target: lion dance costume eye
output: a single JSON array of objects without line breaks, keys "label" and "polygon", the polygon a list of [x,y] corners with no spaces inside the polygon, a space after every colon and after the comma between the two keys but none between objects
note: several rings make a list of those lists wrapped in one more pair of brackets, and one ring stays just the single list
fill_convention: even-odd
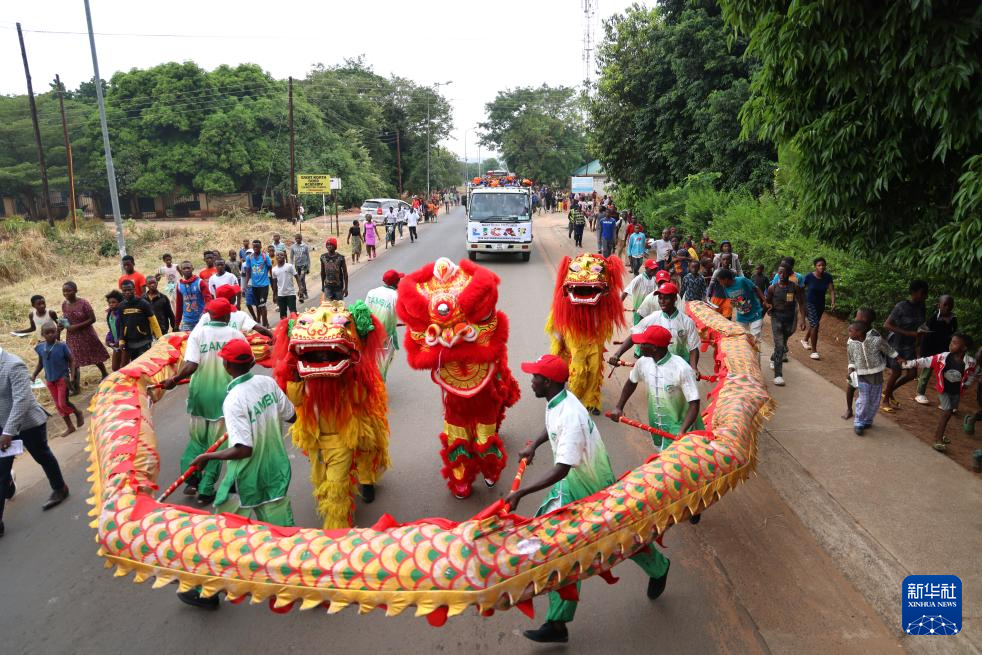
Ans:
[{"label": "lion dance costume eye", "polygon": [[621,298],[623,287],[624,265],[617,256],[605,258],[598,254],[584,253],[573,258],[565,257],[559,266],[552,307],[545,329],[552,339],[552,353],[565,358],[570,366],[569,390],[590,410],[599,410],[601,406],[601,388],[603,380],[604,344],[611,339],[615,328],[622,329],[627,327]]},{"label": "lion dance costume eye", "polygon": [[498,432],[506,410],[519,399],[519,389],[507,365],[506,347],[508,332],[507,316],[496,309],[498,277],[484,268],[465,260],[458,265],[444,257],[403,278],[398,289],[397,315],[408,326],[405,342],[410,367],[431,371],[432,380],[444,391],[444,428],[440,436],[444,466],[442,472],[452,493],[459,498],[469,497],[474,479],[479,472],[490,487],[496,483],[508,458]]},{"label": "lion dance costume eye", "polygon": [[327,301],[279,323],[275,331],[274,376],[296,408],[297,420],[292,430],[294,443],[310,458],[313,493],[326,530],[352,526],[354,507],[353,476],[360,484],[374,486],[390,464],[388,449],[387,394],[379,369],[386,332],[363,302],[358,301],[349,306],[340,301]]}]

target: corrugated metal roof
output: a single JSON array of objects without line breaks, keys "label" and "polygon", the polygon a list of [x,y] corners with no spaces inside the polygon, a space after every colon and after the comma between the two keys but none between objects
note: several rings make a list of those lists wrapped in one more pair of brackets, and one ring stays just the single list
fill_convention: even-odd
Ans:
[{"label": "corrugated metal roof", "polygon": [[574,176],[601,176],[606,174],[599,160],[594,160],[577,169],[571,174]]}]

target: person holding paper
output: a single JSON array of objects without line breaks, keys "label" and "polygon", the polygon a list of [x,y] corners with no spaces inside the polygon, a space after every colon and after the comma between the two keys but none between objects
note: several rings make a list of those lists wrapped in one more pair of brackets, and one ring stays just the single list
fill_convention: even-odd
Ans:
[{"label": "person holding paper", "polygon": [[6,500],[12,498],[16,490],[11,474],[14,460],[13,454],[22,450],[27,450],[44,471],[53,491],[41,508],[48,510],[63,502],[69,496],[69,490],[62,476],[59,464],[48,446],[46,427],[48,415],[35,398],[31,390],[31,382],[26,365],[20,358],[0,348],[0,497],[0,537],[4,535],[3,513]]}]

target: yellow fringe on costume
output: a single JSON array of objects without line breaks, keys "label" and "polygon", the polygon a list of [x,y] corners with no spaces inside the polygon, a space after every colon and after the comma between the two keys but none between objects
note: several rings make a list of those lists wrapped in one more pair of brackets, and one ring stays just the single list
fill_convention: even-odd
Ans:
[{"label": "yellow fringe on costume", "polygon": [[[334,410],[337,405],[326,408],[317,408],[305,392],[305,382],[288,382],[287,395],[297,410],[297,420],[292,429],[294,443],[307,454],[311,464],[311,475],[318,512],[324,518],[324,529],[348,527],[352,525],[354,481],[351,471],[354,461],[358,482],[365,484],[376,484],[391,463],[388,451],[389,428],[385,413],[387,404],[387,398],[384,386],[380,386],[370,395],[364,386],[356,383],[343,388],[352,395],[348,400],[356,410],[345,423],[338,424]],[[343,474],[340,468],[344,461],[347,467]]]},{"label": "yellow fringe on costume", "polygon": [[571,393],[577,397],[588,409],[601,409],[601,389],[603,381],[605,343],[612,337],[612,330],[597,333],[589,338],[579,337],[569,333],[558,334],[553,325],[552,315],[550,312],[545,330],[551,337],[551,354],[557,355],[568,361],[570,374],[567,386]]}]

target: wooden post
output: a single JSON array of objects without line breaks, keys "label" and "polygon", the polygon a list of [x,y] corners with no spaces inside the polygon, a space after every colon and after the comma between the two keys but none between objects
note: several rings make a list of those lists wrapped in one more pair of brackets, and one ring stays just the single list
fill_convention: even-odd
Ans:
[{"label": "wooden post", "polygon": [[70,189],[69,208],[70,213],[74,230],[77,230],[76,202],[74,180],[73,161],[71,145],[67,128],[67,121],[64,107],[63,96],[63,88],[60,80],[60,76],[56,74],[56,84],[58,88],[58,92],[60,108],[66,152],[69,185]]},{"label": "wooden post", "polygon": [[401,158],[400,137],[398,129],[396,132],[396,150],[397,160],[398,182],[398,187],[400,198],[402,197],[403,189],[402,177],[401,168]]},{"label": "wooden post", "polygon": [[295,215],[295,205],[294,205],[296,177],[295,176],[295,140],[294,129],[293,106],[293,80],[291,75],[288,82],[288,114],[289,136],[290,168],[289,201],[290,220],[293,222]]},{"label": "wooden post", "polygon": [[54,227],[54,223],[50,205],[50,197],[46,165],[41,139],[36,105],[21,26],[20,22],[16,24],[27,84],[29,104],[31,112],[36,144],[38,153],[43,192],[43,202],[49,226]]}]

